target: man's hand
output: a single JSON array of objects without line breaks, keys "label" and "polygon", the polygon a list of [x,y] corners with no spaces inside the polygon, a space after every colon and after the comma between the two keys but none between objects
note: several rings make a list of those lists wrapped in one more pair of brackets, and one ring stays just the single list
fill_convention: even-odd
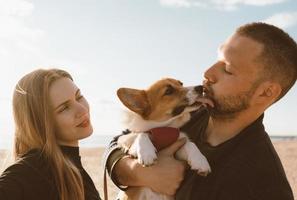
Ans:
[{"label": "man's hand", "polygon": [[184,173],[187,166],[186,162],[177,160],[174,157],[175,152],[177,151],[185,144],[186,140],[182,139],[183,140],[179,140],[168,147],[159,152],[158,155],[157,163],[151,167],[147,174],[148,180],[148,186],[156,192],[168,195],[174,195],[179,187],[184,177]]},{"label": "man's hand", "polygon": [[181,148],[185,144],[186,140],[184,139],[180,139],[168,147],[159,152],[158,155],[157,162],[153,165],[149,167],[143,167],[142,165],[138,164],[136,159],[125,157],[118,162],[115,167],[115,174],[118,180],[122,185],[135,186],[144,186],[149,187],[156,192],[168,195],[174,195],[180,184],[183,179],[185,170],[187,165],[184,161],[179,161],[174,158],[175,152]]}]

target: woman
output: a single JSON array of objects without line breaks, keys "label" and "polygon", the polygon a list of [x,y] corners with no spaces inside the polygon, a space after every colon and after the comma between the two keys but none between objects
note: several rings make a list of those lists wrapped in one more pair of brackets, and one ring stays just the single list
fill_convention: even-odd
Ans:
[{"label": "woman", "polygon": [[38,69],[24,76],[17,84],[13,96],[13,109],[15,124],[15,130],[14,153],[16,160],[15,164],[7,168],[0,177],[0,199],[11,200],[70,200],[96,200],[100,199],[99,195],[92,180],[84,169],[81,164],[79,153],[78,140],[85,138],[91,135],[93,131],[90,120],[89,105],[74,82],[70,74],[65,71],[57,69],[48,69],[50,70]]}]

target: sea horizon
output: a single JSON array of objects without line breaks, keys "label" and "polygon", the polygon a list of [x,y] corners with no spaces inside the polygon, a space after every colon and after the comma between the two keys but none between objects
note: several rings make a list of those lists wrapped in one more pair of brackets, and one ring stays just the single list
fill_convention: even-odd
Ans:
[{"label": "sea horizon", "polygon": [[[79,146],[83,148],[86,148],[107,147],[108,145],[111,141],[116,135],[104,135],[94,134],[89,137],[85,139],[83,139],[79,142]],[[271,140],[273,141],[292,140],[297,140],[297,135],[270,135]],[[0,140],[0,150],[8,150],[12,149],[12,144],[10,141],[6,140]]]}]

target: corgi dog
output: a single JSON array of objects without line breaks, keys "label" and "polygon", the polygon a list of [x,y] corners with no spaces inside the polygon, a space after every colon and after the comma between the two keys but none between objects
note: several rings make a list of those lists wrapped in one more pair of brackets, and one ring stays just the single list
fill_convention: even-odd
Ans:
[{"label": "corgi dog", "polygon": [[[166,127],[179,128],[190,120],[190,112],[197,110],[202,106],[214,106],[211,101],[203,97],[203,86],[189,87],[184,87],[181,81],[170,78],[166,78],[158,81],[152,85],[146,90],[141,90],[129,88],[122,88],[118,89],[117,94],[121,102],[129,109],[127,113],[128,117],[126,124],[131,133],[123,135],[118,138],[118,145],[128,154],[137,159],[139,163],[145,166],[153,165],[157,157],[157,152],[156,148],[152,142],[147,131],[159,127]],[[175,153],[178,159],[187,161],[192,170],[196,170],[199,175],[206,175],[212,171],[207,160],[202,154],[194,143],[187,137],[186,133],[180,132],[178,138],[187,138],[186,143]],[[175,197],[153,192],[149,187],[129,187],[127,191],[119,193],[117,199],[124,200],[171,200]]]}]

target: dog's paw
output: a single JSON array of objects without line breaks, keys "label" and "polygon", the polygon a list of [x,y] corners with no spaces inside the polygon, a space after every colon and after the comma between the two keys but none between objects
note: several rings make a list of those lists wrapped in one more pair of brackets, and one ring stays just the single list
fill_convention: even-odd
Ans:
[{"label": "dog's paw", "polygon": [[133,157],[136,158],[137,158],[137,146],[134,142],[132,145],[128,150],[128,154]]},{"label": "dog's paw", "polygon": [[154,148],[143,148],[141,147],[137,153],[139,154],[137,154],[138,160],[138,162],[144,166],[148,166],[152,165],[157,158],[156,151],[157,150],[153,147]]},{"label": "dog's paw", "polygon": [[204,155],[198,155],[200,156],[191,157],[193,158],[188,160],[189,164],[190,165],[192,170],[196,170],[198,174],[199,175],[204,176],[208,175],[211,171],[210,165],[209,164],[207,160]]},{"label": "dog's paw", "polygon": [[126,147],[121,147],[122,151],[127,154],[128,154],[130,149]]}]

